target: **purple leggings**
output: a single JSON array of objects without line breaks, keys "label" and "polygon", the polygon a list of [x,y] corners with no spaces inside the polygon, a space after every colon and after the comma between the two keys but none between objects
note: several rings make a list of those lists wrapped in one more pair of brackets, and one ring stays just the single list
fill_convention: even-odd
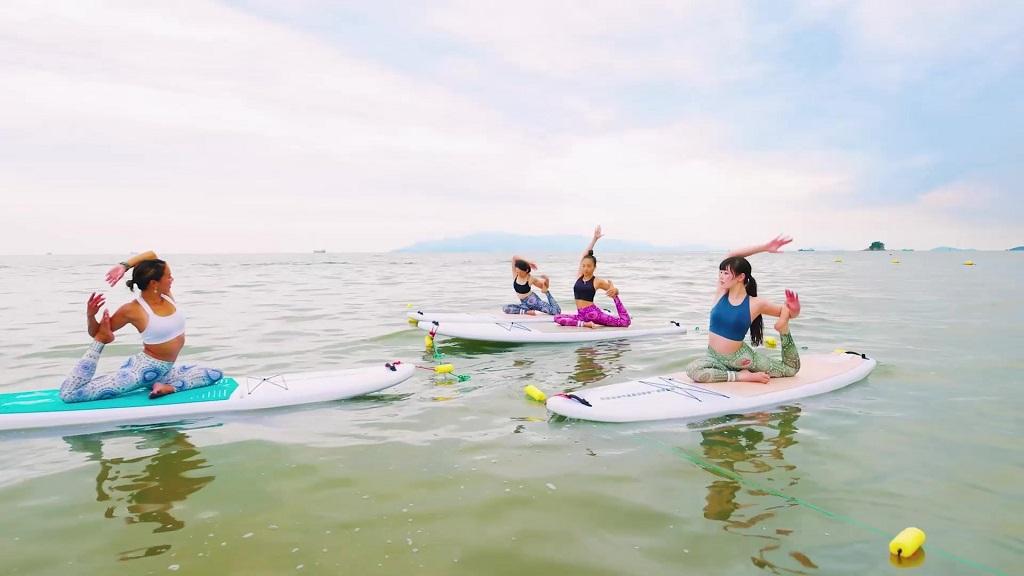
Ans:
[{"label": "purple leggings", "polygon": [[593,322],[600,325],[615,327],[627,327],[632,323],[628,312],[621,302],[617,295],[613,300],[616,306],[618,318],[605,313],[594,304],[578,310],[576,314],[559,314],[554,317],[554,321],[563,326],[578,326],[585,322]]}]

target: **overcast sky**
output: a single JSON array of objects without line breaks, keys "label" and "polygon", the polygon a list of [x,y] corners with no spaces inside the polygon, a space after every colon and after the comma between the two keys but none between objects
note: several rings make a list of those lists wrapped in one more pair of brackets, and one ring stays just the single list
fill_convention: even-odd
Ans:
[{"label": "overcast sky", "polygon": [[313,1],[29,2],[6,0],[0,7],[0,253],[122,253],[134,247],[168,252],[385,251],[415,242],[482,231],[584,235],[599,221],[610,237],[664,244],[742,245],[785,231],[805,247],[864,248],[871,240],[920,249],[943,245],[995,249],[1024,244],[1024,137],[1024,2],[970,2],[568,2],[490,1],[334,3]]}]

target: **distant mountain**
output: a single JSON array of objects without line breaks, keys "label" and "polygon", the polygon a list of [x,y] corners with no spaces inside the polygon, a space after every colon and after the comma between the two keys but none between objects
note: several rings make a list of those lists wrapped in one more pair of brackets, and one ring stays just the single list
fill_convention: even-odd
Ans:
[{"label": "distant mountain", "polygon": [[[581,251],[587,245],[589,238],[583,236],[561,235],[524,235],[500,232],[485,232],[454,238],[424,241],[397,250],[397,252],[559,252]],[[661,246],[644,242],[620,240],[606,238],[601,240],[598,246],[601,251],[610,252],[665,252],[708,251],[712,249],[702,245]]]},{"label": "distant mountain", "polygon": [[936,252],[951,252],[968,251],[972,251],[975,249],[942,246],[931,249],[931,251]]},{"label": "distant mountain", "polygon": [[1019,246],[1009,249],[1009,251],[1024,251],[1024,246]]}]

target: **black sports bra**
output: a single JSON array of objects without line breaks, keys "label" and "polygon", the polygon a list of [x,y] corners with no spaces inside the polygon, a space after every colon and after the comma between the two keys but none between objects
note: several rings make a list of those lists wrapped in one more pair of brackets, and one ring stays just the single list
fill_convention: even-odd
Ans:
[{"label": "black sports bra", "polygon": [[584,281],[582,276],[579,277],[574,286],[574,293],[575,299],[588,302],[593,302],[597,291],[594,285],[594,276],[588,281]]},{"label": "black sports bra", "polygon": [[513,282],[513,286],[516,293],[521,294],[528,294],[531,292],[531,288],[529,278],[525,284],[519,284],[514,277]]}]

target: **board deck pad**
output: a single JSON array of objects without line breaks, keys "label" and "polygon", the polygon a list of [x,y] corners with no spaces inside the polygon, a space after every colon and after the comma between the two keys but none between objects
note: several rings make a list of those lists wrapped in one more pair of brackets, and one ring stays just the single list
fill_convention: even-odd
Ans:
[{"label": "board deck pad", "polygon": [[10,414],[71,411],[80,410],[98,410],[118,408],[137,408],[164,405],[198,402],[214,402],[228,400],[238,385],[234,378],[226,377],[216,383],[205,387],[168,394],[151,400],[148,389],[109,399],[81,402],[67,403],[61,400],[59,389],[52,389],[0,394],[0,414]]}]

